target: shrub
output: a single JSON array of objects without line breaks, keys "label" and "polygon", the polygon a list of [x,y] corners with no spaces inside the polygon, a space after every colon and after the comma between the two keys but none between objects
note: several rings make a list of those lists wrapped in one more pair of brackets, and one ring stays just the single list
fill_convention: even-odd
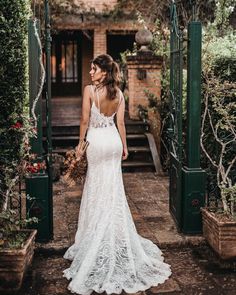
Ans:
[{"label": "shrub", "polygon": [[217,35],[217,31],[213,33],[211,29],[204,35],[203,58],[203,102],[201,138],[201,146],[204,153],[202,156],[202,166],[206,169],[208,176],[208,190],[210,198],[217,206],[218,211],[222,211],[228,215],[235,216],[236,194],[236,104],[235,100],[236,94],[236,67],[235,62],[236,46],[236,36],[229,31],[224,37]]},{"label": "shrub", "polygon": [[5,200],[6,195],[9,191],[9,185],[13,186],[14,181],[16,174],[15,168],[17,164],[22,156],[25,134],[20,127],[25,126],[26,119],[23,113],[28,113],[28,92],[27,59],[27,21],[30,13],[29,6],[29,1],[23,0],[0,0],[0,31],[1,35],[0,42],[0,104],[1,108],[0,123],[0,135],[1,139],[0,146],[0,208],[2,207]]}]

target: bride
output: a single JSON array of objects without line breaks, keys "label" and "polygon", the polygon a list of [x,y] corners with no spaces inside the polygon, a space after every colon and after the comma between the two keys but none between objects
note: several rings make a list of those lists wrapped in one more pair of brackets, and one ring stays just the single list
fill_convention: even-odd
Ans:
[{"label": "bride", "polygon": [[[85,86],[82,107],[82,115],[80,123],[80,140],[86,139],[90,142],[86,152],[88,167],[81,202],[77,230],[74,243],[68,248],[63,257],[72,261],[71,266],[63,271],[63,277],[71,280],[67,288],[73,293],[80,294],[90,294],[94,291],[98,293],[106,292],[108,294],[120,294],[123,290],[127,293],[134,293],[145,290],[164,282],[171,274],[170,265],[165,263],[160,249],[150,240],[143,237],[138,234],[127,202],[123,182],[121,166],[121,161],[127,159],[128,153],[126,138],[126,131],[124,121],[125,101],[122,93],[118,87],[120,74],[118,66],[109,55],[105,54],[97,57],[92,61],[90,74],[93,85]],[[77,155],[81,156],[81,152],[77,146]],[[113,119],[116,114],[117,128]]]}]

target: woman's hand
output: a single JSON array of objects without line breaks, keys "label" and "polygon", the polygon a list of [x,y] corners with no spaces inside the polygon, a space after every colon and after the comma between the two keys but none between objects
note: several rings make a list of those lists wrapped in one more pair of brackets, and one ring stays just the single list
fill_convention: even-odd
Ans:
[{"label": "woman's hand", "polygon": [[80,160],[81,156],[82,158],[83,153],[82,142],[78,142],[80,143],[76,146],[75,150],[76,152],[76,156],[77,160]]},{"label": "woman's hand", "polygon": [[125,148],[123,148],[122,160],[126,160],[128,157],[128,150],[126,146]]}]

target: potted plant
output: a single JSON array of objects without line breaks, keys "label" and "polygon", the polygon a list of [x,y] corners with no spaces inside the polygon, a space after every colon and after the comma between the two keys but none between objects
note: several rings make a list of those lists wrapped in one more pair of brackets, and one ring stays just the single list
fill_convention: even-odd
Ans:
[{"label": "potted plant", "polygon": [[[35,238],[37,230],[27,228],[28,224],[34,222],[38,222],[37,217],[30,218],[27,211],[23,218],[19,205],[21,194],[19,186],[24,178],[27,174],[37,173],[39,170],[44,168],[44,163],[35,163],[35,155],[30,153],[30,148],[29,139],[35,135],[35,130],[28,117],[23,117],[15,121],[7,130],[3,130],[2,133],[5,137],[5,149],[3,149],[2,160],[0,166],[0,217],[0,294],[12,294],[20,289],[26,272],[28,267],[31,263],[33,258]],[[14,148],[17,153],[9,157],[11,144],[8,144],[7,139],[15,137],[15,144]]]},{"label": "potted plant", "polygon": [[[209,175],[213,173],[213,188],[216,197],[218,191],[218,198],[212,196],[208,199],[207,206],[201,209],[203,220],[203,234],[210,245],[219,255],[222,259],[236,258],[236,191],[235,174],[236,154],[234,150],[236,141],[235,114],[233,114],[232,103],[225,103],[226,100],[214,97],[214,111],[217,111],[217,120],[213,120],[213,114],[209,105],[209,99],[208,95],[205,101],[206,105],[205,111],[203,117],[203,122],[201,140],[201,146],[207,158],[209,165],[207,169]],[[208,116],[210,123],[210,128],[215,139],[215,141],[207,141],[205,137],[204,126]],[[221,88],[225,95],[225,84]],[[218,95],[220,92],[220,85],[217,89]],[[211,147],[208,150],[207,145],[209,147],[209,142]]]},{"label": "potted plant", "polygon": [[235,50],[232,45],[231,36],[226,35],[221,37],[208,36],[206,41],[207,47],[204,52],[203,73],[203,95],[204,101],[201,134],[201,147],[204,153],[205,168],[208,173],[208,179],[211,178],[208,182],[212,187],[208,191],[208,200],[205,208],[201,208],[203,223],[203,234],[210,245],[219,255],[223,259],[236,258],[236,157],[236,106],[234,94],[236,89],[235,76],[231,73],[235,73],[235,67],[232,61],[233,54],[230,54]]},{"label": "potted plant", "polygon": [[[206,100],[206,106],[203,118],[203,123],[204,125],[207,115],[211,122],[210,127],[217,142],[216,153],[213,157],[212,153],[206,148],[206,140],[203,139],[205,134],[202,129],[201,142],[202,148],[208,160],[211,164],[212,169],[215,169],[215,187],[213,187],[214,191],[219,193],[220,198],[211,200],[211,196],[206,207],[201,209],[203,221],[203,235],[211,246],[219,255],[222,259],[236,258],[236,185],[234,176],[235,172],[236,156],[235,152],[233,151],[236,140],[236,131],[235,124],[232,123],[236,118],[233,119],[231,107],[231,104],[222,105],[215,97],[215,111],[217,108],[218,114],[222,114],[221,120],[219,116],[214,126],[212,115],[209,111],[208,98]],[[226,131],[222,134],[222,128]]]},{"label": "potted plant", "polygon": [[0,281],[0,294],[12,294],[20,289],[24,277],[28,267],[31,263],[33,258],[35,238],[37,230],[33,229],[27,229],[27,224],[33,222],[37,222],[37,218],[32,218],[24,219],[20,220],[16,210],[8,209],[0,213]]}]

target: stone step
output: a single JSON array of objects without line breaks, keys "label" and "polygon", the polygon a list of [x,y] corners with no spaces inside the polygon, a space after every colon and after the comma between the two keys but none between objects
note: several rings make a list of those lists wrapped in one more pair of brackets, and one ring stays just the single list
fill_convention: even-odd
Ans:
[{"label": "stone step", "polygon": [[[141,161],[146,162],[144,161],[152,162],[152,157],[150,149],[148,146],[128,146],[128,150],[129,154],[128,159],[131,161]],[[53,148],[53,153],[56,153],[65,156],[66,152],[69,150],[74,148],[74,146],[69,146],[63,147],[59,146]]]},{"label": "stone step", "polygon": [[[150,148],[145,146],[131,146],[133,147],[128,147],[128,151],[131,152],[135,153],[140,152],[150,152]],[[72,146],[64,148],[57,147],[56,146],[53,150],[53,152],[61,153],[65,153],[70,149],[75,148]]]},{"label": "stone step", "polygon": [[[123,172],[155,172],[155,168],[152,157],[151,152],[149,147],[141,146],[136,146],[132,147],[128,147],[129,155],[127,160],[123,161],[122,162],[122,168]],[[64,148],[62,147],[57,147],[53,148],[53,153],[59,154],[65,156],[66,152],[71,149],[73,149],[73,146],[72,146]]]},{"label": "stone step", "polygon": [[128,146],[144,146],[149,147],[149,145],[147,137],[144,133],[139,133],[141,134],[127,134],[126,139],[127,137],[127,142]]},{"label": "stone step", "polygon": [[125,172],[155,172],[155,168],[153,162],[141,161],[134,161],[126,160],[122,162],[122,171]]},{"label": "stone step", "polygon": [[153,160],[150,148],[149,146],[128,146],[128,151],[129,153],[128,160],[133,161],[154,162],[153,161]]},{"label": "stone step", "polygon": [[[79,135],[73,135],[69,136],[63,135],[57,135],[59,136],[54,135],[53,137],[52,135],[52,140],[77,140],[79,139]],[[145,134],[127,134],[127,139],[144,139],[146,138]],[[44,135],[43,140],[46,140],[46,138]]]},{"label": "stone step", "polygon": [[[69,136],[78,136],[80,127],[79,125],[64,125],[66,124],[61,125],[58,123],[57,125],[53,125],[52,123],[52,135],[55,136],[62,136],[64,135]],[[141,134],[145,132],[149,131],[149,127],[148,123],[141,121],[135,121],[127,120],[125,123],[126,129],[126,133],[129,134]],[[46,135],[46,126],[44,126],[43,129],[43,134]]]},{"label": "stone step", "polygon": [[[57,135],[59,136],[52,136],[52,140],[78,140],[79,138],[78,134],[77,136],[75,135],[71,136],[61,135],[63,136]],[[146,136],[143,134],[127,134],[127,139],[146,139]],[[46,140],[46,137],[43,137],[43,140]]]},{"label": "stone step", "polygon": [[124,167],[136,167],[140,166],[145,167],[154,167],[154,164],[152,162],[140,161],[129,161],[127,160],[123,162],[122,165]]},{"label": "stone step", "polygon": [[[53,134],[52,139],[53,146],[65,146],[63,147],[70,146],[75,146],[78,144],[79,136],[80,135],[54,135]],[[126,135],[128,145],[133,146],[137,145],[138,146],[148,146],[148,141],[146,136],[144,135],[146,134],[127,134],[127,137]],[[43,138],[44,142],[46,139],[45,135]]]},{"label": "stone step", "polygon": [[146,138],[145,134],[127,134],[127,139],[146,139]]},{"label": "stone step", "polygon": [[150,152],[150,148],[147,146],[131,146],[129,147],[128,145],[128,151],[131,152],[137,153],[138,152]]}]

